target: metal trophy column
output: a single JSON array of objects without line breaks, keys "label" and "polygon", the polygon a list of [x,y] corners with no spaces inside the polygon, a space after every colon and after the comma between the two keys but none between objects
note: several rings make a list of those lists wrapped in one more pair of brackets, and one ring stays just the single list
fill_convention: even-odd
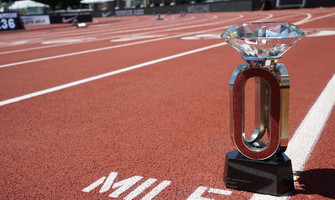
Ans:
[{"label": "metal trophy column", "polygon": [[[239,24],[229,27],[221,36],[233,47],[241,53],[246,63],[241,65],[234,71],[229,84],[230,92],[230,134],[233,142],[238,150],[226,153],[226,159],[224,177],[226,186],[230,188],[274,195],[280,195],[293,189],[293,175],[291,161],[284,153],[287,147],[288,141],[289,99],[289,91],[290,85],[289,76],[285,65],[276,63],[286,51],[306,34],[296,26],[285,22],[275,23],[272,22],[268,23],[249,23]],[[251,78],[255,79],[255,127],[254,131],[249,138],[246,138],[245,129],[245,102],[247,98],[244,91],[246,83]]]}]

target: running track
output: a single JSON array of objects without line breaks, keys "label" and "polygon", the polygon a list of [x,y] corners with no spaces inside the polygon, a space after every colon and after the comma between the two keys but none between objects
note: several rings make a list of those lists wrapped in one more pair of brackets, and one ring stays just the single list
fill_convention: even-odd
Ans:
[{"label": "running track", "polygon": [[258,21],[286,21],[299,25],[308,35],[287,52],[280,61],[287,66],[291,78],[290,109],[290,141],[287,153],[292,160],[296,180],[296,191],[278,199],[322,199],[335,198],[334,188],[335,166],[334,152],[335,114],[333,110],[335,99],[335,68],[333,63],[335,40],[335,9],[331,8],[315,9],[283,10],[279,11],[190,14],[183,18],[174,15],[166,16],[164,21],[157,21],[151,16],[94,19],[87,29],[76,29],[64,26],[32,27],[25,31],[0,33],[0,155],[0,199],[195,199],[268,199],[273,197],[228,189],[223,184],[224,154],[235,149],[229,137],[229,101],[228,83],[235,68],[243,62],[239,54],[218,37],[228,26],[239,22]]}]

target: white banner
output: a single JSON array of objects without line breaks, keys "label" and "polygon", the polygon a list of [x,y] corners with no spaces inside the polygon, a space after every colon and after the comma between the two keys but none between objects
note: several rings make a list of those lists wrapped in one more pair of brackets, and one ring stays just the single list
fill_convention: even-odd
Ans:
[{"label": "white banner", "polygon": [[187,12],[190,13],[201,13],[210,12],[209,4],[205,4],[207,5],[195,5],[187,6]]},{"label": "white banner", "polygon": [[41,25],[46,25],[50,24],[50,20],[49,15],[24,15],[26,16],[21,16],[21,19],[24,25],[24,26]]},{"label": "white banner", "polygon": [[115,11],[115,16],[129,16],[144,15],[144,9],[136,9],[134,10],[119,10]]}]

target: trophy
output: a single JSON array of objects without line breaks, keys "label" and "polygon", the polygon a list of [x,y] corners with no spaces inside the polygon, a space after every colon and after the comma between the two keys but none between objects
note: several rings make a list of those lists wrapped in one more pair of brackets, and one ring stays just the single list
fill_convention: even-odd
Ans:
[{"label": "trophy", "polygon": [[[221,36],[230,45],[242,54],[242,58],[247,62],[237,67],[233,73],[229,83],[230,93],[230,134],[233,142],[238,150],[233,151],[226,153],[224,179],[227,188],[279,196],[294,189],[292,166],[291,161],[284,153],[288,144],[289,96],[289,91],[290,85],[289,76],[285,65],[277,62],[286,51],[306,34],[298,27],[292,24],[285,22],[260,22],[258,23],[245,23],[233,25],[226,30]],[[248,98],[245,94],[245,87],[247,80],[252,78],[255,80],[255,119],[255,128],[250,137],[246,137],[245,128],[245,102]]]}]

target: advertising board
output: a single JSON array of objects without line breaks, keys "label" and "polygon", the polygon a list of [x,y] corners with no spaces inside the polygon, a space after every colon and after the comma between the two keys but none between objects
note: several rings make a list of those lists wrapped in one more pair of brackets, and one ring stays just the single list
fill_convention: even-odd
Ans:
[{"label": "advertising board", "polygon": [[51,15],[50,16],[50,22],[53,23],[72,23],[75,19],[79,22],[92,22],[92,14],[89,12],[80,12],[74,13],[70,12],[72,13],[62,13]]},{"label": "advertising board", "polygon": [[20,19],[20,17],[18,13],[16,12],[1,12],[0,15],[0,31],[6,31],[11,30],[24,29],[24,27]]},{"label": "advertising board", "polygon": [[48,25],[50,24],[50,20],[49,15],[25,15],[21,16],[21,19],[24,25],[26,26],[43,25]]}]

